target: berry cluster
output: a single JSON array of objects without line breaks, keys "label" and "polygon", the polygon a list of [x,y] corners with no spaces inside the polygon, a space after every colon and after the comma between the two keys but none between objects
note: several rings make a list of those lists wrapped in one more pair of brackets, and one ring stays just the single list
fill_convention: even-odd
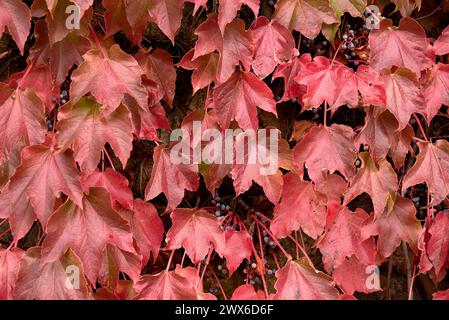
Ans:
[{"label": "berry cluster", "polygon": [[70,84],[71,82],[69,78],[67,78],[65,82],[61,85],[60,91],[60,95],[58,96],[53,96],[52,98],[52,102],[55,106],[55,107],[52,112],[49,116],[46,123],[47,125],[47,129],[51,132],[54,128],[54,126],[59,108],[61,106],[65,104],[70,100],[69,93]]},{"label": "berry cluster", "polygon": [[369,54],[369,46],[368,41],[369,29],[364,25],[359,25],[355,24],[354,26],[348,24],[344,27],[344,31],[342,35],[342,39],[341,50],[347,62],[353,67],[357,67],[360,63],[364,63],[368,60]]},{"label": "berry cluster", "polygon": [[211,286],[209,289],[209,291],[211,294],[215,294],[219,293],[220,289],[221,288],[217,285],[213,285],[215,286]]},{"label": "berry cluster", "polygon": [[[418,212],[418,216],[422,219],[427,215],[427,202],[431,200],[430,195],[428,200],[427,188],[425,184],[418,184],[418,185],[411,187],[407,195],[412,201]],[[449,200],[444,200],[444,201],[432,207],[437,212],[449,212]]]},{"label": "berry cluster", "polygon": [[318,108],[313,108],[312,110],[313,114],[312,118],[314,121],[318,121],[320,118],[320,114],[321,114],[320,110],[323,108],[320,107]]},{"label": "berry cluster", "polygon": [[315,56],[324,55],[330,49],[330,45],[328,41],[323,38],[325,37],[317,37],[316,39],[312,39],[304,38],[301,41],[300,52],[301,54],[306,53],[310,53]]},{"label": "berry cluster", "polygon": [[[245,274],[247,278],[247,282],[248,282],[252,285],[261,283],[261,278],[257,270],[257,263],[252,261],[247,261],[247,263],[243,270],[244,275]],[[276,271],[276,268],[270,266],[267,260],[268,259],[264,259],[266,274],[269,277],[274,275]]]},{"label": "berry cluster", "polygon": [[[276,247],[276,243],[271,239],[268,233],[265,229],[262,229],[263,240],[264,244],[268,246],[273,249]],[[268,230],[269,226],[269,220],[263,215],[260,212],[256,211],[254,212],[256,216],[267,228]]]},{"label": "berry cluster", "polygon": [[60,93],[59,97],[55,97],[55,95],[52,99],[52,102],[55,104],[60,105],[64,105],[69,99],[69,95],[67,90],[65,89],[61,89],[61,93]]},{"label": "berry cluster", "polygon": [[211,201],[211,204],[215,206],[215,211],[214,213],[217,218],[221,221],[221,228],[224,230],[232,230],[236,229],[234,227],[230,225],[230,220],[226,218],[230,217],[230,211],[231,207],[222,200],[220,196],[217,193]]},{"label": "berry cluster", "polygon": [[221,221],[225,215],[229,213],[230,207],[231,206],[224,204],[226,203],[221,202],[221,199],[219,195],[217,193],[211,201],[211,204],[216,206],[217,208],[216,212],[215,210],[215,214]]}]

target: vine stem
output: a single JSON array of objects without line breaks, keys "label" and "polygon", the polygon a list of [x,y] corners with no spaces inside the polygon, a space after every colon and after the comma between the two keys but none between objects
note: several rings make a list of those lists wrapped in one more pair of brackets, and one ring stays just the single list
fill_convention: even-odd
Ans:
[{"label": "vine stem", "polygon": [[286,256],[287,260],[292,260],[292,259],[291,255],[287,252],[286,251],[274,236],[266,226],[261,222],[258,219],[255,215],[252,215],[253,219],[263,228],[272,239],[277,246],[278,246],[282,253]]},{"label": "vine stem", "polygon": [[324,127],[327,127],[327,101],[325,101],[324,106],[323,119]]},{"label": "vine stem", "polygon": [[183,265],[186,255],[186,251],[184,250],[183,256],[181,262],[181,267],[182,269]]},{"label": "vine stem", "polygon": [[95,31],[91,24],[89,22],[89,26],[90,32],[91,32],[97,47],[100,51],[104,58],[106,58],[106,55]]},{"label": "vine stem", "polygon": [[407,275],[407,283],[410,288],[411,285],[411,268],[410,259],[408,253],[408,249],[406,244],[405,241],[401,241],[401,244],[405,260]]},{"label": "vine stem", "polygon": [[19,81],[17,85],[19,89],[20,88],[21,88],[25,79],[26,79],[31,71],[32,68],[34,64],[34,61],[32,61],[28,66],[24,74]]},{"label": "vine stem", "polygon": [[278,270],[281,268],[277,258],[275,254],[273,254],[273,259],[274,257],[275,263],[276,265]]},{"label": "vine stem", "polygon": [[[331,62],[329,70],[330,69],[331,69],[341,48],[343,44],[345,44],[347,42],[346,40],[341,43],[340,44],[337,49],[335,53]],[[327,127],[327,101],[325,101],[324,108],[324,114],[323,119],[324,117],[323,123],[324,121],[324,127]]]},{"label": "vine stem", "polygon": [[[204,268],[198,283],[196,285],[197,290],[199,285],[199,284],[203,282],[204,277],[205,273],[210,261],[212,250],[212,245],[210,245],[209,248],[207,255],[207,256]],[[200,264],[199,268],[200,270],[201,262]]]},{"label": "vine stem", "polygon": [[0,233],[0,238],[1,238],[9,232],[11,231],[11,228],[6,229],[1,235]]},{"label": "vine stem", "polygon": [[224,300],[228,300],[226,294],[218,277],[212,268],[209,265],[209,268],[213,275],[216,281],[219,286],[221,291],[224,298]]},{"label": "vine stem", "polygon": [[54,112],[53,126],[52,130],[54,134],[56,131],[56,127],[58,115],[58,108],[54,108],[55,114]]},{"label": "vine stem", "polygon": [[391,291],[390,293],[391,279],[393,263],[391,257],[388,260],[389,264],[388,265],[387,282],[386,287],[387,285],[386,292],[387,300],[391,300]]},{"label": "vine stem", "polygon": [[174,254],[175,250],[172,250],[170,255],[169,260],[167,264],[166,271],[169,271],[170,267]]},{"label": "vine stem", "polygon": [[[243,222],[238,215],[235,215],[235,217],[236,217],[240,227],[249,234],[250,234],[247,229]],[[253,253],[256,258],[257,259],[255,260],[260,259],[257,253],[257,251],[255,247],[253,242],[251,240],[250,243],[251,244]]]},{"label": "vine stem", "polygon": [[109,153],[105,147],[103,147],[104,153],[106,154],[106,158],[107,157],[110,164],[114,171],[116,171],[116,169],[109,154]]},{"label": "vine stem", "polygon": [[301,34],[302,33],[299,33],[298,40],[297,48],[298,52],[300,51],[301,43],[301,37],[302,39]]},{"label": "vine stem", "polygon": [[427,135],[426,135],[423,127],[419,119],[416,114],[417,113],[413,113],[413,116],[417,123],[425,141],[427,142],[428,140]]},{"label": "vine stem", "polygon": [[17,243],[15,242],[17,241],[12,241],[11,243],[6,250],[6,251],[10,251],[13,247],[15,247]]},{"label": "vine stem", "polygon": [[305,241],[304,243],[303,233],[301,229],[300,228],[299,232],[301,240],[301,243],[304,249],[305,249]]},{"label": "vine stem", "polygon": [[105,160],[104,159],[105,157],[104,152],[104,148],[101,152],[101,163],[102,169],[101,169],[103,173],[105,170],[105,168],[104,164]]},{"label": "vine stem", "polygon": [[413,269],[412,277],[411,279],[411,283],[409,289],[408,300],[413,300],[413,288],[414,280],[416,276],[416,266],[414,266]]},{"label": "vine stem", "polygon": [[266,283],[265,276],[265,261],[263,247],[261,235],[260,228],[258,224],[256,224],[258,233],[259,244],[260,246],[261,257],[263,265],[263,267],[261,271],[261,276],[264,289],[265,295],[268,300],[269,296],[269,295]]},{"label": "vine stem", "polygon": [[419,20],[417,21],[424,19],[425,19],[431,16],[441,9],[442,9],[443,5],[441,3],[438,7],[428,14],[427,15],[416,18],[416,20]]},{"label": "vine stem", "polygon": [[[296,259],[299,260],[299,253],[298,246],[295,246],[296,255]],[[296,230],[294,231],[295,237],[295,239],[298,240],[298,234]]]},{"label": "vine stem", "polygon": [[347,43],[346,39],[344,42],[343,40],[342,44],[341,42],[335,53],[331,62],[330,67],[332,67],[334,62],[335,62],[337,56],[343,44]]},{"label": "vine stem", "polygon": [[308,255],[304,247],[299,244],[299,242],[290,235],[288,237],[294,242],[296,246],[298,246],[301,251],[305,257],[308,261],[311,266],[315,266],[314,265],[312,261]]},{"label": "vine stem", "polygon": [[[301,244],[290,235],[288,237],[294,242],[296,246],[298,246],[301,251],[311,265],[311,266],[315,266],[314,265],[312,261],[308,255],[305,249],[305,247],[301,246]],[[274,240],[276,240],[269,230],[262,224],[262,225]],[[264,218],[270,221],[272,220],[269,218],[262,214],[261,214]],[[302,238],[302,233],[301,236]]]},{"label": "vine stem", "polygon": [[414,140],[421,142],[426,142],[426,140],[418,138],[419,137],[413,137],[413,141]]}]

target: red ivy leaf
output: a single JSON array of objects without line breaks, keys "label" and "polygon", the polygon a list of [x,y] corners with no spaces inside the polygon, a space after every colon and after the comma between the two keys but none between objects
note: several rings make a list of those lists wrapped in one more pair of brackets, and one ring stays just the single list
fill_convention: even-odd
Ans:
[{"label": "red ivy leaf", "polygon": [[223,256],[225,257],[227,266],[229,270],[229,277],[238,268],[245,258],[249,261],[253,252],[252,249],[252,239],[247,231],[241,231],[237,232],[232,230],[226,230],[225,233],[226,241],[225,248],[223,252]]},{"label": "red ivy leaf", "polygon": [[281,238],[288,236],[293,231],[301,229],[308,235],[314,239],[323,234],[326,216],[326,210],[325,205],[326,201],[326,197],[322,194],[316,191],[314,184],[302,180],[299,176],[292,172],[283,176],[284,184],[280,203],[275,206],[275,214],[270,226],[271,230],[276,237]]},{"label": "red ivy leaf", "polygon": [[270,22],[265,16],[259,16],[251,27],[253,39],[255,45],[254,56],[252,65],[254,72],[258,77],[263,78],[267,77],[275,68],[278,64],[286,62],[292,59],[295,46],[294,38],[287,28],[275,21]]},{"label": "red ivy leaf", "polygon": [[398,123],[396,119],[389,111],[372,107],[365,109],[366,114],[365,119],[365,124],[356,139],[356,146],[367,144],[370,148],[370,152],[374,160],[385,158],[389,151],[392,143],[392,137],[395,133],[398,127]]},{"label": "red ivy leaf", "polygon": [[401,130],[405,128],[409,121],[411,115],[416,112],[425,113],[425,102],[418,85],[418,81],[414,73],[406,69],[400,68],[393,73],[389,73],[384,75],[386,95],[386,108],[395,116],[399,123],[399,129]]},{"label": "red ivy leaf", "polygon": [[277,116],[276,105],[270,88],[261,80],[249,72],[242,72],[236,71],[226,82],[214,88],[213,95],[214,104],[213,107],[216,113],[221,115],[216,119],[223,129],[228,128],[232,120],[236,120],[242,129],[258,130],[257,106],[265,111],[273,113]]},{"label": "red ivy leaf", "polygon": [[369,265],[375,263],[376,251],[374,238],[362,239],[361,228],[369,216],[363,209],[357,208],[355,212],[352,212],[344,206],[341,206],[329,230],[320,240],[317,245],[323,256],[323,262],[326,270],[332,270],[338,267],[344,262],[346,257],[349,257],[354,254],[361,263]]},{"label": "red ivy leaf", "polygon": [[252,11],[257,18],[259,12],[259,8],[260,0],[221,0],[219,8],[218,19],[220,30],[224,33],[226,25],[230,23],[236,16],[238,11],[242,5],[248,6]]},{"label": "red ivy leaf", "polygon": [[236,288],[232,295],[231,300],[264,300],[265,298],[263,291],[258,290],[257,293],[253,286],[249,284],[245,284],[240,286]]},{"label": "red ivy leaf", "polygon": [[167,51],[160,49],[156,49],[150,54],[145,54],[140,52],[136,55],[136,59],[139,63],[147,78],[157,83],[165,101],[170,107],[172,106],[175,93],[176,75],[176,71],[173,65],[172,57]]},{"label": "red ivy leaf", "polygon": [[307,262],[306,258],[301,258],[300,260],[287,262],[287,264],[276,272],[277,280],[275,284],[276,293],[273,298],[281,300],[334,300],[338,298],[338,292],[332,282],[331,277],[317,270]]},{"label": "red ivy leaf", "polygon": [[122,105],[117,108],[113,112],[106,116],[102,114],[101,107],[95,100],[90,97],[84,97],[75,104],[71,103],[64,106],[58,114],[59,120],[57,126],[57,139],[58,145],[65,149],[73,147],[75,159],[80,166],[83,173],[88,174],[95,170],[100,160],[103,149],[106,142],[110,145],[121,162],[124,167],[129,157],[132,147],[132,132],[130,115],[127,109]]},{"label": "red ivy leaf", "polygon": [[331,6],[334,10],[335,11],[337,16],[339,17],[343,15],[343,13],[347,12],[354,17],[360,17],[363,13],[367,5],[367,1],[365,0],[329,0]]},{"label": "red ivy leaf", "polygon": [[260,290],[256,291],[252,285],[248,284],[242,284],[241,286],[234,290],[234,292],[232,295],[231,300],[265,300],[265,294]]},{"label": "red ivy leaf", "polygon": [[235,67],[241,64],[246,71],[249,71],[252,61],[254,46],[251,31],[246,31],[244,21],[239,19],[235,19],[227,25],[222,36],[218,25],[217,14],[209,14],[207,18],[194,32],[198,37],[195,47],[194,59],[217,50],[220,54],[217,69],[217,79],[220,83],[226,81],[233,74]]},{"label": "red ivy leaf", "polygon": [[387,209],[383,213],[373,216],[373,221],[363,228],[362,234],[364,238],[368,238],[374,235],[379,235],[377,242],[377,249],[380,255],[385,258],[389,257],[400,244],[402,240],[406,241],[416,254],[418,252],[417,247],[418,239],[421,234],[422,230],[421,224],[416,217],[416,210],[412,201],[402,197],[397,196],[394,204],[391,209]]},{"label": "red ivy leaf", "polygon": [[4,153],[8,154],[11,149],[22,139],[27,145],[42,143],[45,138],[46,128],[44,115],[45,109],[41,101],[31,89],[13,89],[4,84],[0,84],[0,109],[1,107],[0,120],[1,131],[0,140],[0,150]]},{"label": "red ivy leaf", "polygon": [[181,24],[182,17],[184,4],[184,0],[154,0],[150,1],[146,0],[148,3],[148,12],[151,20],[155,22],[165,35],[171,40],[172,44],[176,43],[175,42],[175,35]]},{"label": "red ivy leaf", "polygon": [[449,218],[448,213],[440,212],[436,216],[434,221],[430,227],[428,231],[430,236],[426,245],[426,252],[427,256],[432,264],[438,281],[442,280],[442,279],[446,273],[446,270],[449,264],[449,237],[447,236],[449,233]]},{"label": "red ivy leaf", "polygon": [[76,168],[71,151],[63,151],[59,149],[55,149],[54,145],[33,145],[22,150],[21,164],[16,170],[5,190],[0,197],[1,201],[2,214],[9,217],[10,222],[15,241],[17,241],[25,235],[31,227],[33,222],[37,217],[44,227],[49,217],[53,212],[56,200],[62,192],[69,196],[76,204],[81,205],[82,191],[79,182],[79,174]]},{"label": "red ivy leaf", "polygon": [[353,141],[353,133],[352,128],[342,125],[335,124],[329,127],[320,126],[312,128],[296,146],[293,151],[293,161],[300,173],[303,173],[303,167],[306,166],[308,174],[312,180],[317,183],[323,180],[325,172],[329,171],[331,173],[338,171],[347,179],[351,178],[355,173],[355,168],[354,164],[357,157],[357,153]]},{"label": "red ivy leaf", "polygon": [[218,53],[214,52],[201,56],[195,59],[193,59],[195,53],[194,49],[192,49],[185,54],[183,58],[177,65],[188,70],[194,70],[192,74],[192,79],[193,93],[195,93],[199,90],[207,86],[213,82],[217,82],[216,77],[217,68],[218,60]]},{"label": "red ivy leaf", "polygon": [[349,68],[337,62],[331,62],[328,58],[321,56],[316,56],[313,61],[304,65],[297,76],[296,81],[300,84],[307,86],[307,90],[303,97],[303,101],[306,109],[317,108],[323,103],[327,103],[331,108],[332,112],[342,105],[347,104],[351,106],[357,106],[359,98],[356,88],[357,84],[354,72]]},{"label": "red ivy leaf", "polygon": [[433,46],[435,51],[435,54],[440,55],[444,55],[449,53],[449,27],[446,27],[443,31],[442,33],[435,42]]},{"label": "red ivy leaf", "polygon": [[99,272],[99,281],[103,287],[115,287],[119,280],[121,271],[134,281],[137,281],[141,271],[142,265],[142,257],[134,252],[128,252],[108,244],[102,256],[101,268]]},{"label": "red ivy leaf", "polygon": [[448,290],[440,291],[433,293],[432,298],[433,296],[433,300],[449,300],[449,288]]},{"label": "red ivy leaf", "polygon": [[328,0],[282,0],[277,2],[275,6],[276,10],[272,19],[282,24],[290,30],[294,30],[298,31],[308,38],[315,38],[319,33],[323,24],[332,24],[338,22]]},{"label": "red ivy leaf", "polygon": [[359,154],[359,158],[361,161],[361,167],[355,176],[351,179],[349,187],[345,195],[345,203],[347,204],[359,195],[365,192],[370,195],[373,203],[375,214],[381,214],[384,210],[390,197],[394,197],[395,194],[398,187],[398,180],[395,172],[387,160],[383,159],[374,162],[369,152],[364,152]]},{"label": "red ivy leaf", "polygon": [[369,105],[382,106],[386,105],[386,95],[384,85],[384,81],[382,77],[375,71],[371,67],[362,65],[360,65],[355,73],[356,77],[358,91],[360,92],[362,105]]},{"label": "red ivy leaf", "polygon": [[423,112],[427,121],[427,123],[429,126],[431,121],[438,112],[442,105],[442,104],[449,105],[449,65],[440,63],[437,63],[431,70],[428,74],[423,85],[422,92],[425,99],[426,105],[426,111]]},{"label": "red ivy leaf", "polygon": [[179,274],[178,270],[169,271],[165,270],[157,274],[141,276],[140,280],[136,283],[135,288],[139,293],[134,299],[141,300],[197,300],[197,294],[190,280]]},{"label": "red ivy leaf", "polygon": [[[278,203],[281,194],[283,182],[282,177],[282,172],[277,168],[291,169],[291,151],[288,144],[285,140],[280,139],[280,131],[273,129],[268,134],[264,142],[258,137],[252,142],[245,132],[240,133],[235,140],[235,154],[234,163],[232,167],[231,174],[234,181],[234,186],[236,194],[238,195],[248,190],[251,186],[253,181],[260,185],[268,199],[274,204]],[[276,147],[272,144],[271,136],[273,133],[278,136],[280,140],[277,140],[278,145]],[[250,146],[249,143],[255,143],[255,147]]]},{"label": "red ivy leaf", "polygon": [[279,102],[282,102],[297,98],[301,101],[306,91],[306,86],[298,84],[296,80],[295,81],[296,76],[304,65],[311,62],[311,58],[310,54],[305,54],[298,57],[293,57],[292,61],[285,63],[279,65],[276,69],[272,77],[273,80],[277,78],[283,78],[284,82],[284,94]]},{"label": "red ivy leaf", "polygon": [[173,224],[166,236],[167,248],[172,250],[184,247],[191,260],[196,264],[203,260],[209,250],[211,243],[213,243],[215,249],[222,257],[225,247],[225,234],[221,228],[218,219],[214,216],[201,209],[191,209],[177,208],[172,212],[171,217]]},{"label": "red ivy leaf", "polygon": [[153,164],[151,176],[145,191],[145,196],[146,200],[150,200],[162,193],[164,193],[168,201],[167,209],[173,209],[177,207],[181,201],[184,195],[184,189],[191,191],[195,191],[198,187],[199,183],[198,169],[198,165],[190,164],[174,164],[170,157],[171,152],[173,152],[177,145],[167,148],[160,146],[156,147],[153,152]]},{"label": "red ivy leaf", "polygon": [[417,142],[420,151],[417,157],[414,165],[403,178],[402,190],[406,190],[409,187],[421,183],[426,182],[427,185],[432,198],[432,204],[436,205],[442,201],[449,193],[449,143],[444,140],[439,140],[434,143],[426,142]]},{"label": "red ivy leaf", "polygon": [[128,185],[128,180],[124,176],[110,168],[108,168],[104,171],[100,172],[97,168],[93,173],[88,176],[83,176],[80,182],[84,192],[88,192],[91,187],[102,187],[106,189],[109,193],[111,197],[111,202],[113,203],[117,202],[122,206],[127,209],[131,209],[133,206],[133,195]]},{"label": "red ivy leaf", "polygon": [[380,22],[380,28],[372,31],[369,37],[369,43],[371,51],[371,59],[370,64],[372,68],[379,72],[385,69],[390,70],[392,66],[408,68],[418,76],[423,69],[430,67],[432,63],[426,54],[427,42],[425,31],[417,21],[409,17],[406,17],[401,20],[398,28],[394,27],[391,20],[385,19]]},{"label": "red ivy leaf", "polygon": [[20,0],[2,0],[0,3],[0,12],[3,12],[0,16],[0,35],[7,30],[11,34],[13,38],[20,50],[21,54],[24,54],[24,46],[31,28],[31,14],[30,10],[27,5]]},{"label": "red ivy leaf", "polygon": [[133,57],[122,51],[118,45],[113,45],[108,51],[104,48],[100,49],[92,49],[83,56],[84,62],[73,72],[70,93],[71,100],[75,102],[79,101],[84,95],[90,92],[96,99],[109,113],[115,110],[123,100],[126,94],[135,99],[141,107],[145,107],[147,104],[148,95],[141,81],[141,75],[142,71],[137,62]]},{"label": "red ivy leaf", "polygon": [[[24,300],[84,300],[89,299],[91,294],[83,270],[83,266],[80,260],[72,250],[69,250],[59,258],[53,262],[45,263],[42,258],[41,253],[41,247],[29,248],[21,261],[18,276],[18,280],[14,292],[15,299]],[[74,277],[74,281],[79,281],[79,285],[79,289],[72,289],[67,285],[69,280],[67,270],[79,277]],[[78,284],[72,283],[74,287]]]},{"label": "red ivy leaf", "polygon": [[164,227],[157,211],[153,205],[140,199],[134,200],[133,211],[125,210],[120,210],[119,212],[123,218],[129,222],[133,236],[138,248],[138,253],[142,255],[142,267],[146,265],[150,257],[150,253],[152,253],[154,262],[157,259],[161,246],[162,241],[164,237]]},{"label": "red ivy leaf", "polygon": [[369,266],[360,263],[355,256],[351,256],[349,259],[345,259],[343,263],[338,267],[334,271],[332,275],[338,285],[343,289],[346,294],[352,295],[355,291],[360,292],[367,293],[376,292],[382,289],[371,288],[373,289],[368,288],[367,283],[368,278],[371,273],[367,272],[367,267]]},{"label": "red ivy leaf", "polygon": [[402,131],[398,131],[393,135],[392,140],[391,147],[389,151],[389,154],[393,161],[394,165],[396,169],[400,169],[404,163],[405,159],[406,159],[407,153],[412,151],[411,142],[414,136],[413,128],[408,124]]},{"label": "red ivy leaf", "polygon": [[18,279],[19,268],[21,259],[26,252],[18,248],[6,249],[0,248],[0,300],[5,300],[14,299],[13,290],[15,286]]},{"label": "red ivy leaf", "polygon": [[47,235],[43,243],[42,254],[44,263],[55,261],[64,254],[68,248],[71,248],[79,257],[84,267],[86,275],[90,282],[94,285],[101,271],[102,255],[105,251],[108,244],[129,252],[134,252],[133,240],[128,223],[112,208],[109,193],[103,188],[95,188],[90,188],[89,193],[84,194],[81,207],[76,205],[71,201],[68,201],[57,209],[50,218],[46,229]]}]

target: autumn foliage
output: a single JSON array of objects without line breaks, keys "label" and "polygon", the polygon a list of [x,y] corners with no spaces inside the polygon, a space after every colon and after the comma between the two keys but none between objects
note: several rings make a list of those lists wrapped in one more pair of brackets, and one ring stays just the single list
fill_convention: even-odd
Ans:
[{"label": "autumn foliage", "polygon": [[[0,0],[0,219],[0,299],[421,299],[449,299],[449,132],[449,5],[448,1],[394,0],[390,1],[342,0],[39,0]],[[279,137],[278,164],[271,175],[260,174],[260,164],[190,162],[174,163],[170,153],[180,142],[170,141],[170,133],[179,127],[189,131],[194,121],[200,121],[204,129],[276,130]],[[69,27],[69,7],[79,19],[79,27]],[[237,135],[234,148],[246,147],[245,139]]]}]

